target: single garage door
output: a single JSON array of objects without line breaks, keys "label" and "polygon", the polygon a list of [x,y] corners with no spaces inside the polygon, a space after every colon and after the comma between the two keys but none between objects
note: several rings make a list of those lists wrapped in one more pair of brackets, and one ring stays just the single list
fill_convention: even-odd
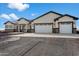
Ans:
[{"label": "single garage door", "polygon": [[42,25],[39,24],[37,25],[35,25],[35,33],[52,33],[52,24],[40,24]]},{"label": "single garage door", "polygon": [[70,23],[61,23],[59,24],[60,26],[60,31],[59,29],[60,33],[72,33],[72,24]]}]

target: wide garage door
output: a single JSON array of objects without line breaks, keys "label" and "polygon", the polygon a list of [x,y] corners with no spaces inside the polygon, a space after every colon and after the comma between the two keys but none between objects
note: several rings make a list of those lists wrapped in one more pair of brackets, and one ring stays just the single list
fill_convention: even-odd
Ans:
[{"label": "wide garage door", "polygon": [[52,24],[40,24],[42,25],[39,24],[37,25],[35,25],[35,33],[52,33]]},{"label": "wide garage door", "polygon": [[59,28],[60,33],[72,33],[72,24],[70,23],[61,23],[59,24],[60,26],[60,30]]}]

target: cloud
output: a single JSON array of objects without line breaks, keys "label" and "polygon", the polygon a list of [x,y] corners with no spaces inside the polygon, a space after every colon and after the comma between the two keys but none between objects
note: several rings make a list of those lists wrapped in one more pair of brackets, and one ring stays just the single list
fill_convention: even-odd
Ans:
[{"label": "cloud", "polygon": [[15,20],[19,18],[20,17],[18,17],[13,13],[9,14],[1,14],[0,17],[1,18],[9,20]]},{"label": "cloud", "polygon": [[10,15],[5,14],[1,14],[0,17],[1,18],[8,19],[12,19],[8,16]]},{"label": "cloud", "polygon": [[9,8],[18,10],[19,11],[24,11],[24,10],[29,8],[29,4],[17,3],[9,3],[8,6]]},{"label": "cloud", "polygon": [[31,16],[35,16],[37,14],[32,13]]},{"label": "cloud", "polygon": [[13,13],[9,14],[9,16],[13,19],[18,19],[18,17]]}]

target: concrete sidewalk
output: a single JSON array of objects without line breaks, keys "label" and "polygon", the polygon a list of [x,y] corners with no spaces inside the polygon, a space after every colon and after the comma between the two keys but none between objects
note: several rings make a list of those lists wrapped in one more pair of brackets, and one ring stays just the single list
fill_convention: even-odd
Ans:
[{"label": "concrete sidewalk", "polygon": [[15,35],[11,35],[9,36],[14,36],[27,37],[46,37],[59,38],[79,38],[79,35],[77,34],[42,34],[30,33],[24,33],[22,34]]}]

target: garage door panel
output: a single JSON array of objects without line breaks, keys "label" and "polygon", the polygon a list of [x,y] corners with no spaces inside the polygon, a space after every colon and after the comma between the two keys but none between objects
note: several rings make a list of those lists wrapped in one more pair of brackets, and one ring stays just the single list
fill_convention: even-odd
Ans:
[{"label": "garage door panel", "polygon": [[60,24],[60,33],[72,33],[72,24]]},{"label": "garage door panel", "polygon": [[35,25],[35,32],[38,33],[52,33],[52,25]]}]

